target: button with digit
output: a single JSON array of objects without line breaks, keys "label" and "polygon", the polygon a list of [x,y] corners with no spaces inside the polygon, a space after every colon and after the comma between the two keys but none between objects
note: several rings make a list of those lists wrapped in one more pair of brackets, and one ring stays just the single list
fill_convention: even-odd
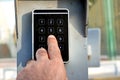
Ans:
[{"label": "button with digit", "polygon": [[45,36],[39,36],[39,42],[45,42]]},{"label": "button with digit", "polygon": [[64,45],[62,44],[60,44],[59,47],[62,52],[64,49]]},{"label": "button with digit", "polygon": [[54,19],[48,19],[48,25],[54,25]]},{"label": "button with digit", "polygon": [[52,27],[48,27],[48,34],[53,34],[54,32],[54,28]]},{"label": "button with digit", "polygon": [[63,23],[63,19],[57,19],[57,24],[59,25],[63,25],[64,21]]},{"label": "button with digit", "polygon": [[63,34],[64,33],[64,29],[62,27],[58,27],[57,30],[58,35],[59,34]]},{"label": "button with digit", "polygon": [[58,42],[63,42],[64,41],[64,37],[60,35],[56,38],[58,38]]},{"label": "button with digit", "polygon": [[40,34],[44,34],[45,32],[45,28],[44,27],[40,27],[38,30]]},{"label": "button with digit", "polygon": [[45,23],[45,19],[39,19],[38,21],[39,25],[44,25]]}]

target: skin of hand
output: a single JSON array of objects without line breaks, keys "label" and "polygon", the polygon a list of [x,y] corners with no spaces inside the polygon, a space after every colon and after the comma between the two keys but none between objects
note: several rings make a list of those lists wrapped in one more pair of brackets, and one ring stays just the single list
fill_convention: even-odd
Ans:
[{"label": "skin of hand", "polygon": [[24,67],[22,71],[19,72],[16,80],[67,80],[66,70],[65,69],[64,64],[62,59],[60,50],[58,46],[58,44],[56,38],[52,35],[51,35],[47,37],[49,38],[47,40],[48,46],[48,52],[43,48],[38,49],[36,53],[36,59],[37,59],[36,61],[34,60],[29,61],[26,66],[27,67]]}]

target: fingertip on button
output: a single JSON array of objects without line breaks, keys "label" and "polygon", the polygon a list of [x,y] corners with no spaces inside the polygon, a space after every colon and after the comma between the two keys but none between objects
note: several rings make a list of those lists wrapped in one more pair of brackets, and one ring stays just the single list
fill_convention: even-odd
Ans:
[{"label": "fingertip on button", "polygon": [[55,38],[55,36],[53,35],[49,35],[48,38]]}]

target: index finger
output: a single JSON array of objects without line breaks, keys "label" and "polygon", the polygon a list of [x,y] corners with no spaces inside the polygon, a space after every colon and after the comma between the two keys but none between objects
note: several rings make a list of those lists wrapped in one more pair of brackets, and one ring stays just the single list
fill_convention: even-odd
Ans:
[{"label": "index finger", "polygon": [[61,57],[60,48],[59,50],[57,39],[56,40],[55,36],[51,35],[49,36],[48,37],[48,52],[50,59],[57,59],[55,58],[63,59]]}]

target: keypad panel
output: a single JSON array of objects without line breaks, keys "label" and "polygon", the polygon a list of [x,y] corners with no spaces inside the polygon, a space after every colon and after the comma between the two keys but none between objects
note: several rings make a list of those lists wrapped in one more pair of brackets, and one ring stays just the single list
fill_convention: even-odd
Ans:
[{"label": "keypad panel", "polygon": [[37,14],[34,14],[34,26],[33,24],[34,32],[34,57],[36,60],[35,54],[39,47],[40,48],[42,47],[47,49],[47,37],[52,34],[53,36],[54,34],[58,42],[58,45],[60,49],[63,60],[64,62],[65,60],[65,62],[69,60],[69,55],[68,40],[68,11],[64,13],[62,12],[63,13],[58,12],[60,13],[55,12],[57,13],[53,12],[55,13],[50,13],[49,12],[52,10],[48,10],[50,11],[48,12],[49,14],[45,14],[47,13],[43,14],[40,10],[40,14],[39,12],[39,10]]}]

